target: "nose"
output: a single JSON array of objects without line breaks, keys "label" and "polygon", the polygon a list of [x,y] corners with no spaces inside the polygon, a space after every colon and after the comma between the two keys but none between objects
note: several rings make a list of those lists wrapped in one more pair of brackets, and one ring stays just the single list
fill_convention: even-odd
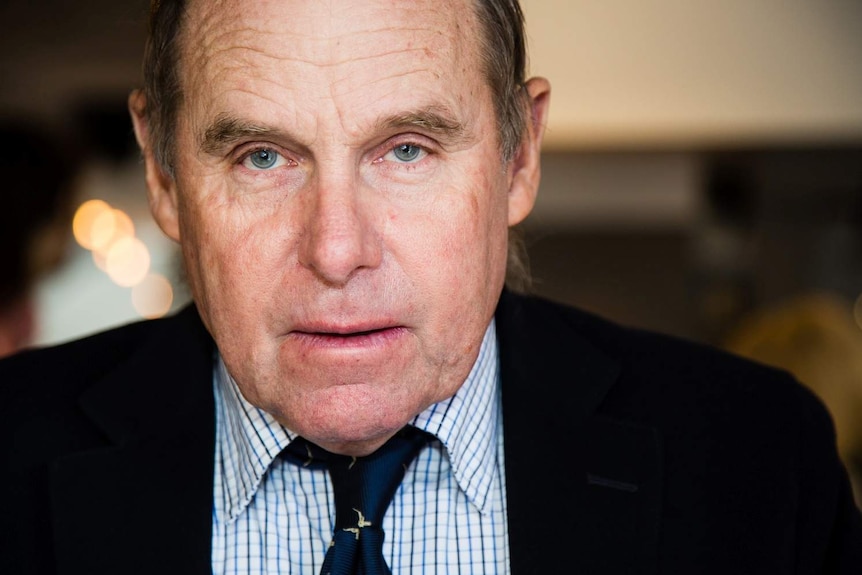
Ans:
[{"label": "nose", "polygon": [[307,200],[304,231],[300,247],[300,264],[313,271],[324,283],[336,286],[345,285],[359,270],[376,268],[380,265],[382,254],[380,235],[375,225],[374,207],[360,197],[358,185],[348,177],[334,178],[318,177],[318,181]]}]

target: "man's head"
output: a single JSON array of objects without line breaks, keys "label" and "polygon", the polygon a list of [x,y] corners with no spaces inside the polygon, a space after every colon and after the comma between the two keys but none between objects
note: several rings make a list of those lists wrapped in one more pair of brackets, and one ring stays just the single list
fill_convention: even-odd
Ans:
[{"label": "man's head", "polygon": [[[502,5],[510,11],[508,27],[523,45],[518,8],[510,3],[471,5],[469,0],[322,2],[193,2],[172,16],[180,19],[177,36],[153,44],[173,44],[175,62],[173,83],[130,98],[137,135],[144,149],[152,210],[163,231],[181,243],[193,296],[229,370],[246,398],[297,432],[331,450],[359,454],[375,448],[422,409],[455,393],[470,370],[502,289],[506,267],[507,231],[530,213],[538,186],[541,133],[547,109],[548,85],[542,78],[523,83],[523,51],[503,66],[489,47],[488,17],[500,19]],[[521,68],[503,83],[490,81],[494,66]],[[500,93],[509,91],[517,105],[514,113],[501,112]],[[162,112],[152,112],[153,98],[161,98]]]}]

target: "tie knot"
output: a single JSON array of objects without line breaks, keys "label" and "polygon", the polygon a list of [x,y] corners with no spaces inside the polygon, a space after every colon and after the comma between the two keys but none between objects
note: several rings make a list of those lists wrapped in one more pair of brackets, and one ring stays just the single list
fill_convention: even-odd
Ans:
[{"label": "tie knot", "polygon": [[364,457],[355,458],[343,456],[334,456],[329,460],[328,465],[336,501],[336,528],[372,526],[378,528],[385,512],[398,487],[401,483],[408,466],[428,440],[428,435],[412,427],[405,427],[376,451]]},{"label": "tie knot", "polygon": [[336,528],[354,527],[361,528],[370,526],[379,527],[383,516],[409,465],[424,445],[432,439],[431,435],[412,426],[405,426],[373,453],[362,457],[353,457],[331,453],[301,437],[291,442],[282,453],[282,457],[295,464],[311,468],[328,468],[332,482],[336,505]]},{"label": "tie knot", "polygon": [[335,531],[321,571],[325,574],[340,575],[359,573],[366,575],[389,575],[390,572],[382,555],[383,538],[382,519],[410,463],[433,436],[407,425],[373,453],[363,457],[355,457],[333,454],[301,438],[293,441],[282,453],[287,460],[308,467],[327,467],[332,483],[336,510]]},{"label": "tie knot", "polygon": [[332,483],[332,488],[335,495],[336,519],[336,528],[353,527],[379,526],[387,507],[398,488],[410,463],[433,436],[410,425],[400,430],[374,452],[363,457],[354,457],[332,453],[300,436],[282,451],[282,457],[294,464],[314,469],[328,468]]}]

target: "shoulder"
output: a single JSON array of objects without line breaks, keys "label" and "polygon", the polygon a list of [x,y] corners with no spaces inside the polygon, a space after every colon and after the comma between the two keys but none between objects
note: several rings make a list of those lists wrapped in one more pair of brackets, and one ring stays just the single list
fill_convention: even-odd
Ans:
[{"label": "shoulder", "polygon": [[0,360],[0,420],[8,424],[68,406],[74,406],[81,394],[125,363],[142,354],[153,356],[150,361],[156,361],[162,350],[176,345],[179,339],[189,339],[190,333],[202,340],[203,329],[193,306],[189,306],[175,315],[162,319],[135,322],[58,345],[27,350]]},{"label": "shoulder", "polygon": [[154,321],[142,321],[121,326],[67,342],[50,346],[27,349],[0,361],[0,375],[7,386],[13,381],[30,380],[42,380],[46,376],[56,373],[73,378],[78,375],[97,375],[100,369],[120,361],[135,349],[136,345],[152,331],[160,320]]},{"label": "shoulder", "polygon": [[160,332],[169,332],[171,324],[176,324],[188,310],[183,310],[180,314],[163,319],[139,321],[120,326],[67,342],[55,345],[28,349],[6,358],[0,360],[0,380],[4,381],[4,387],[15,381],[30,380],[43,382],[45,377],[54,374],[62,374],[67,380],[79,378],[90,379],[99,375],[101,371],[125,360],[144,342]]},{"label": "shoulder", "polygon": [[[822,402],[790,373],[735,356],[707,345],[623,326],[582,311],[536,298],[505,294],[497,317],[502,366],[507,365],[506,352],[528,368],[509,368],[509,395],[517,397],[514,412],[529,409],[538,415],[510,420],[525,421],[517,433],[536,434],[547,441],[549,420],[560,449],[572,444],[580,430],[570,422],[581,401],[596,399],[588,421],[601,424],[586,428],[591,444],[601,444],[600,429],[624,429],[644,437],[656,437],[663,484],[664,538],[677,556],[682,548],[696,552],[696,541],[709,541],[717,536],[736,543],[741,557],[763,557],[763,549],[784,549],[788,541],[804,542],[795,552],[801,563],[820,561],[827,555],[860,562],[859,536],[862,526],[836,446],[832,418]],[[507,392],[504,367],[504,402]],[[531,378],[527,372],[543,374]]]},{"label": "shoulder", "polygon": [[620,365],[622,377],[638,379],[654,376],[689,381],[697,380],[702,383],[719,380],[731,386],[748,387],[752,378],[760,381],[785,382],[791,377],[784,371],[734,355],[711,345],[652,331],[625,326],[583,310],[534,296],[523,296],[506,293],[501,301],[501,312],[508,317],[502,321],[507,327],[516,329],[521,333],[520,340],[531,339],[541,334],[546,338],[552,338],[575,347],[587,345],[595,352]]},{"label": "shoulder", "polygon": [[497,316],[507,328],[534,335],[541,333],[548,337],[575,344],[586,343],[609,358],[629,364],[636,364],[643,369],[657,369],[665,373],[678,370],[681,376],[694,367],[710,372],[714,369],[736,371],[754,371],[761,375],[779,375],[779,370],[736,356],[710,345],[652,331],[625,326],[581,309],[535,296],[518,295],[504,292]]},{"label": "shoulder", "polygon": [[[831,421],[819,399],[787,372],[734,355],[712,346],[646,330],[627,327],[578,309],[536,297],[519,296],[506,293],[502,300],[498,320],[504,325],[502,339],[510,338],[508,348],[529,347],[529,353],[524,355],[541,356],[540,362],[554,364],[561,378],[576,377],[583,365],[600,364],[607,370],[615,369],[614,382],[607,392],[600,409],[600,413],[656,427],[670,434],[679,429],[721,431],[729,437],[750,435],[771,428],[770,437],[778,428],[798,430],[801,421],[810,421],[823,435],[832,436]],[[548,393],[567,393],[561,385]],[[572,381],[572,385],[590,385],[583,381]]]}]

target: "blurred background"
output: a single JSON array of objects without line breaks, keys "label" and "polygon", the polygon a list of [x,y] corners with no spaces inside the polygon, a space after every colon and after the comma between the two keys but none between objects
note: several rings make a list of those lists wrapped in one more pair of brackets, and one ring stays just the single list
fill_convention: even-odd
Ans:
[{"label": "blurred background", "polygon": [[[835,417],[840,449],[858,484],[862,469],[862,53],[862,3],[857,0],[638,0],[522,0],[528,22],[531,72],[550,78],[553,88],[540,198],[524,228],[536,292],[580,306],[622,323],[694,339],[790,370],[822,397]],[[0,291],[0,349],[56,343],[139,318],[163,316],[188,301],[175,248],[152,223],[147,210],[144,180],[124,102],[130,89],[139,84],[147,0],[43,0],[37,7],[23,0],[5,0],[0,6],[0,114],[6,206],[0,210],[0,259],[6,284]]]}]

